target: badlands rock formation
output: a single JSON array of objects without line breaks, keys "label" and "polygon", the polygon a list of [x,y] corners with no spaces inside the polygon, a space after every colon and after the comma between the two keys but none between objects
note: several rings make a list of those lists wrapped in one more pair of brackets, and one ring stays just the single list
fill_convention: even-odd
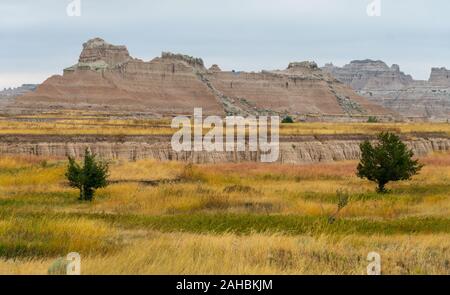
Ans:
[{"label": "badlands rock formation", "polygon": [[443,86],[450,86],[450,70],[445,69],[447,68],[441,67],[443,68],[432,68],[431,74],[429,80],[430,84],[438,86],[442,85]]},{"label": "badlands rock formation", "polygon": [[192,112],[194,106],[202,106],[205,114],[212,113],[223,113],[223,108],[210,91],[198,78],[193,67],[202,67],[185,56],[166,54],[149,62],[131,58],[125,46],[112,46],[101,39],[97,38],[84,43],[78,64],[64,70],[63,76],[56,75],[47,80],[34,92],[17,99],[18,105],[34,107],[59,107],[78,108],[89,107],[100,108],[104,110],[111,109],[138,111],[147,110],[151,112],[165,114],[188,113]]},{"label": "badlands rock formation", "polygon": [[435,120],[447,120],[450,116],[450,71],[444,68],[433,68],[430,77],[428,81],[422,81],[414,80],[411,76],[401,72],[398,65],[393,65],[389,67],[383,61],[364,60],[359,61],[353,61],[349,64],[342,67],[337,67],[330,64],[324,66],[323,70],[331,74],[339,80],[351,87],[359,94],[378,104],[397,112],[406,117],[417,118],[425,118]]},{"label": "badlands rock formation", "polygon": [[349,88],[318,68],[314,62],[301,62],[299,63],[291,63],[286,70],[264,71],[258,73],[236,72],[211,72],[201,75],[202,79],[225,104],[227,110],[250,113],[269,113],[299,115],[310,114],[324,114],[340,116],[355,115],[367,115],[371,114],[384,115],[389,112],[363,98]]},{"label": "badlands rock formation", "polygon": [[19,96],[21,96],[27,93],[34,91],[39,86],[35,84],[23,84],[22,86],[14,88],[5,88],[4,90],[0,91],[0,99],[9,98],[13,98]]},{"label": "badlands rock formation", "polygon": [[[90,148],[93,152],[106,159],[115,159],[136,160],[148,158],[165,161],[174,160],[198,163],[245,162],[251,161],[255,162],[260,160],[260,152],[237,152],[176,152],[171,147],[170,136],[107,136],[89,135],[79,136],[35,135],[0,135],[0,155],[29,155],[59,157],[73,156],[82,157],[86,148]],[[300,136],[280,137],[280,152],[278,162],[292,164],[326,162],[344,160],[354,160],[360,157],[359,145],[364,139],[373,139],[367,136],[355,135],[323,135],[321,136]],[[436,151],[450,151],[450,138],[444,134],[435,134],[418,136],[417,134],[413,136],[404,136],[404,140],[417,156],[423,156]]]},{"label": "badlands rock formation", "polygon": [[223,72],[217,64],[208,70],[201,59],[178,54],[166,53],[148,62],[131,57],[126,47],[111,45],[98,37],[85,43],[78,64],[64,70],[64,74],[51,77],[38,87],[37,91],[25,95],[17,100],[17,106],[22,107],[82,108],[113,109],[136,111],[145,111],[161,115],[192,114],[194,107],[203,107],[203,114],[280,114],[303,115],[307,114],[340,116],[347,117],[354,115],[391,115],[385,109],[356,94],[351,88],[338,81],[311,62],[292,63],[286,70],[254,73],[231,71]]}]

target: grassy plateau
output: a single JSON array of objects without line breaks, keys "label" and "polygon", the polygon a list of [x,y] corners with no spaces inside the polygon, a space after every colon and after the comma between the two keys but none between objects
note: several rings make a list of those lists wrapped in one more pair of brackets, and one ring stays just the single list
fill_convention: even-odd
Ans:
[{"label": "grassy plateau", "polygon": [[[421,158],[426,167],[410,181],[389,183],[389,194],[375,194],[375,184],[355,177],[356,161],[300,165],[249,163],[232,164],[189,165],[185,163],[144,160],[133,162],[116,160],[111,162],[110,185],[97,191],[94,202],[79,202],[77,191],[69,187],[64,175],[68,160],[24,156],[0,157],[0,274],[45,274],[53,261],[72,252],[81,253],[82,274],[366,274],[367,254],[375,250],[382,256],[382,274],[450,274],[450,154],[441,153]],[[73,119],[59,118],[53,122],[40,121],[34,116],[32,122],[16,121],[4,118],[0,123],[2,134],[58,133],[63,134],[104,133],[171,134],[163,119],[151,130],[145,127],[145,120],[108,120],[100,123],[98,118],[85,118],[77,124]],[[387,128],[396,128],[401,132],[450,132],[449,124],[347,124],[300,123],[282,126],[282,133],[295,134],[374,133]],[[348,205],[338,214],[333,224],[328,218],[336,212],[339,200],[337,190],[348,194]],[[112,124],[110,129],[101,124]]]}]

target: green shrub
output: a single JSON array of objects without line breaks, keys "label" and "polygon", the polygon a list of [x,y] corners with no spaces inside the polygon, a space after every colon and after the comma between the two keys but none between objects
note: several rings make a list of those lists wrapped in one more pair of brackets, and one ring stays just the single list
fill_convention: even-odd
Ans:
[{"label": "green shrub", "polygon": [[85,149],[84,164],[82,168],[74,159],[75,158],[69,157],[69,162],[66,174],[68,180],[71,187],[78,188],[80,191],[80,200],[91,201],[93,200],[94,194],[96,189],[106,187],[107,185],[108,172],[109,168],[107,163],[96,159],[96,155],[91,153],[89,149]]},{"label": "green shrub", "polygon": [[377,123],[379,122],[377,118],[378,117],[370,116],[368,119],[367,123]]},{"label": "green shrub", "polygon": [[378,144],[374,145],[374,146],[367,140],[360,145],[361,153],[361,160],[357,168],[357,176],[361,178],[365,178],[378,184],[378,192],[382,193],[386,192],[385,185],[391,181],[408,180],[419,172],[423,166],[417,160],[413,160],[414,155],[412,151],[407,149],[407,147],[400,139],[397,135],[388,132],[384,132],[378,135]]},{"label": "green shrub", "polygon": [[292,117],[288,116],[284,117],[281,122],[282,123],[294,123],[294,121]]}]

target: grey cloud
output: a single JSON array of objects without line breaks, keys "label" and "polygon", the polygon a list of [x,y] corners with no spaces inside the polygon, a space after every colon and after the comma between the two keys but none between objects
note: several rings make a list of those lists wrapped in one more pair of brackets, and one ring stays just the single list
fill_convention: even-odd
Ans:
[{"label": "grey cloud", "polygon": [[[314,1],[298,0],[238,0],[156,0],[152,1],[98,0],[82,0],[82,17],[72,18],[66,16],[65,9],[70,0],[57,0],[23,1],[3,0],[0,4],[0,42],[9,46],[0,46],[0,87],[9,86],[12,82],[2,78],[9,74],[17,80],[14,84],[29,82],[42,82],[50,73],[61,73],[62,69],[76,62],[82,43],[90,38],[99,36],[112,43],[127,45],[132,55],[149,60],[164,50],[175,51],[202,57],[209,64],[218,63],[225,69],[260,70],[264,68],[283,68],[292,60],[315,60],[320,63],[331,62],[342,64],[354,59],[367,58],[382,59],[389,63],[397,63],[416,78],[427,79],[431,66],[450,66],[450,38],[450,22],[446,14],[450,9],[450,2],[441,0],[432,1],[382,0],[382,16],[378,18],[367,17],[365,10],[369,0],[318,0]],[[36,80],[30,81],[30,72]]]}]

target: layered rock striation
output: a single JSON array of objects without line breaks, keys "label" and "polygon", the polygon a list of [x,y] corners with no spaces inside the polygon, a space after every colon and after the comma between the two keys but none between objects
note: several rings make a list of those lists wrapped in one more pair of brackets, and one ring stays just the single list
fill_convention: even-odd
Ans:
[{"label": "layered rock striation", "polygon": [[337,67],[331,64],[325,65],[322,69],[331,74],[340,81],[351,87],[359,94],[376,103],[412,119],[419,118],[443,121],[450,118],[450,80],[449,75],[450,71],[444,68],[433,68],[429,80],[425,81],[415,80],[401,71],[399,66],[394,64],[390,67],[382,61],[366,60],[353,61],[349,64],[342,67]]},{"label": "layered rock striation", "polygon": [[222,71],[218,65],[213,65],[208,71],[202,59],[179,54],[164,52],[161,56],[147,62],[131,57],[126,47],[112,45],[97,37],[85,43],[77,64],[64,70],[63,76],[57,75],[49,78],[33,93],[27,94],[17,100],[17,106],[28,107],[119,109],[125,111],[145,111],[161,115],[192,114],[194,107],[203,107],[203,113],[220,115],[233,114],[282,114],[303,115],[307,114],[347,116],[359,115],[364,116],[372,115],[391,116],[390,112],[357,94],[348,86],[338,81],[329,74],[323,71],[313,62],[291,63],[286,70],[254,72]]},{"label": "layered rock striation", "polygon": [[[76,136],[22,135],[10,136],[0,135],[0,155],[27,155],[51,157],[65,157],[69,156],[82,157],[86,148],[89,148],[104,159],[121,159],[134,161],[141,159],[154,159],[162,161],[173,160],[198,163],[249,162],[260,161],[261,152],[240,152],[176,152],[171,148],[170,136],[104,136],[92,135]],[[301,164],[359,159],[361,153],[358,145],[365,139],[375,139],[368,136],[354,135],[323,135],[321,136],[293,136],[280,138],[280,151],[277,163]],[[444,134],[433,134],[421,136],[403,136],[402,140],[412,149],[417,156],[424,156],[433,152],[441,152],[450,151],[450,138]]]},{"label": "layered rock striation", "polygon": [[386,115],[390,113],[358,95],[351,89],[317,67],[314,62],[296,62],[290,64],[286,70],[263,71],[255,73],[228,71],[217,71],[206,73],[203,77],[214,91],[232,106],[236,106],[248,113],[265,114],[285,114],[298,115],[311,114],[345,116],[374,114],[379,115]]}]

